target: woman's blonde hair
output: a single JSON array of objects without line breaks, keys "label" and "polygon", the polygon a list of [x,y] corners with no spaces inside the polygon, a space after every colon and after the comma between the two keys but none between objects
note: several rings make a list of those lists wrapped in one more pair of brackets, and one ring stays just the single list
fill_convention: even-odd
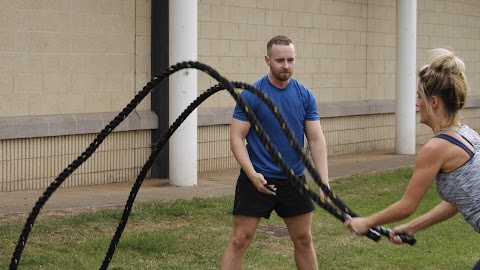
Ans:
[{"label": "woman's blonde hair", "polygon": [[418,74],[419,78],[419,89],[420,97],[425,102],[428,113],[433,116],[433,112],[430,97],[435,96],[442,100],[444,107],[444,115],[448,120],[446,124],[435,128],[435,132],[447,127],[459,125],[460,119],[459,110],[463,108],[466,100],[468,89],[467,81],[465,73],[465,63],[451,51],[443,48],[430,50],[431,55],[429,63],[421,68]]}]

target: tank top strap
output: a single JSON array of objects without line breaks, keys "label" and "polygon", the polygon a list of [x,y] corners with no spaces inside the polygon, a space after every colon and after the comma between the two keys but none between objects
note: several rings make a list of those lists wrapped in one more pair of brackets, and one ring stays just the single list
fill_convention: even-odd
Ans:
[{"label": "tank top strap", "polygon": [[472,129],[468,126],[464,124],[463,123],[460,129],[457,133],[459,134],[467,140],[470,144],[474,146],[475,152],[480,152],[480,140],[472,133]]},{"label": "tank top strap", "polygon": [[465,145],[461,142],[455,138],[449,135],[445,134],[439,134],[434,137],[436,138],[440,138],[448,141],[460,147],[466,151],[469,155],[471,159],[474,155],[474,152],[473,152]]}]

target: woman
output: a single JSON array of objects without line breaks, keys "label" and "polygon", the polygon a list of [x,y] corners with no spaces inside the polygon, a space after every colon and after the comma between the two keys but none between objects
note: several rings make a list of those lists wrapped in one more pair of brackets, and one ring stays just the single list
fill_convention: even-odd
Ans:
[{"label": "woman", "polygon": [[[465,219],[480,234],[480,135],[464,124],[460,123],[459,111],[465,103],[468,90],[465,73],[464,62],[447,49],[434,49],[429,64],[420,69],[416,105],[419,109],[420,117],[420,122],[430,127],[435,134],[420,150],[417,157],[412,177],[401,199],[385,209],[366,217],[354,218],[345,222],[345,226],[356,234],[362,234],[372,227],[402,220],[414,213],[426,192],[436,179],[437,190],[443,201],[427,213],[407,223],[393,229],[390,235],[390,241],[397,244],[402,243],[397,234],[404,233],[412,236],[417,232],[452,217],[459,211]],[[480,270],[480,260],[473,269]]]}]

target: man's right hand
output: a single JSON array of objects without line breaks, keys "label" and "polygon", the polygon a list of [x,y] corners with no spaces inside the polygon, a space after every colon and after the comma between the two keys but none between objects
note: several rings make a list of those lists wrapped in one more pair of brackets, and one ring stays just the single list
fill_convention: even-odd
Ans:
[{"label": "man's right hand", "polygon": [[248,177],[253,184],[257,189],[260,192],[271,195],[275,196],[276,194],[276,187],[273,185],[268,184],[263,175],[255,172],[254,174],[248,175]]}]

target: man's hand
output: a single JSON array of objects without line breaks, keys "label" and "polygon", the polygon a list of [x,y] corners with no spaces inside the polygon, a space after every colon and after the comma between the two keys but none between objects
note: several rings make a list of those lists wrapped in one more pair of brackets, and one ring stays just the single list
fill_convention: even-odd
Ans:
[{"label": "man's hand", "polygon": [[262,174],[258,173],[255,172],[254,174],[248,175],[248,177],[253,184],[257,189],[259,191],[263,193],[275,196],[276,194],[276,187],[273,185],[269,185]]}]

